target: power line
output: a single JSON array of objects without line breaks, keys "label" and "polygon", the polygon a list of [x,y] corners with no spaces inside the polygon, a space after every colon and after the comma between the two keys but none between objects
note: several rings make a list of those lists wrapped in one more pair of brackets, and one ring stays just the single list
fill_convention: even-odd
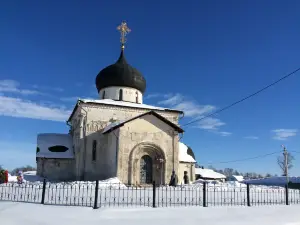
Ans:
[{"label": "power line", "polygon": [[290,152],[300,154],[300,152],[296,151],[288,151]]},{"label": "power line", "polygon": [[[181,126],[182,127],[187,126],[196,122],[203,120],[207,118],[215,115],[232,107],[250,98],[255,96],[278,83],[300,71],[300,66],[299,68],[282,77],[274,82],[266,86],[251,94],[231,104],[216,111],[200,118],[193,120]],[[164,132],[164,131],[161,131],[157,132],[152,132],[155,133],[159,133]],[[165,132],[171,131],[173,130],[168,129],[167,131],[166,129]],[[119,137],[120,135],[119,136],[114,133],[114,135]]]},{"label": "power line", "polygon": [[193,120],[181,126],[187,126],[193,123],[200,121],[204,119],[215,115],[216,114],[226,110],[248,99],[262,92],[278,83],[287,78],[293,75],[299,71],[300,71],[300,68],[297,69],[286,75],[274,82],[268,85],[253,93],[229,105],[214,112],[198,119]]},{"label": "power line", "polygon": [[275,152],[266,154],[253,157],[240,159],[228,161],[223,161],[215,163],[210,163],[213,164],[221,164],[230,163],[244,161],[251,160],[255,159],[262,158],[272,155],[276,154],[281,153],[281,151],[277,151]]}]

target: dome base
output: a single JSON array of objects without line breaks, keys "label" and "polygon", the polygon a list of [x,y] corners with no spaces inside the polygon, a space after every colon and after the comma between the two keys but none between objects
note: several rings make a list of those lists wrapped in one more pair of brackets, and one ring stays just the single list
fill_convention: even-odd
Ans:
[{"label": "dome base", "polygon": [[138,90],[134,88],[127,87],[121,86],[110,86],[112,87],[107,87],[100,90],[99,93],[99,98],[102,99],[109,99],[123,101],[141,104],[143,103],[143,93]]}]

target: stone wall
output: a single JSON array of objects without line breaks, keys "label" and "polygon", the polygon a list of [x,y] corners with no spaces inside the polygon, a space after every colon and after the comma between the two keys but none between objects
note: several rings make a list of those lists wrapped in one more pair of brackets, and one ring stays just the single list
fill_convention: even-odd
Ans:
[{"label": "stone wall", "polygon": [[37,158],[37,175],[46,178],[50,180],[59,181],[66,181],[75,180],[75,160],[73,159],[49,159]]},{"label": "stone wall", "polygon": [[180,162],[179,164],[178,179],[178,183],[180,184],[184,184],[184,178],[183,180],[184,175],[184,171],[187,171],[189,179],[190,182],[194,182],[195,180],[195,163],[190,163]]},{"label": "stone wall", "polygon": [[[144,113],[151,111],[153,109],[148,109],[132,108],[120,106],[96,104],[82,103],[80,108],[79,106],[72,119],[72,128],[75,152],[75,171],[77,180],[84,180],[105,179],[108,175],[106,172],[107,166],[106,155],[113,151],[115,152],[116,147],[110,146],[110,142],[109,137],[102,135],[102,130],[114,120],[126,120]],[[176,112],[154,110],[158,113],[168,119],[177,125],[180,114]],[[92,158],[92,144],[95,139],[97,142],[97,160],[93,161]],[[147,140],[154,140],[155,143],[159,138],[163,139],[160,142],[164,143],[163,138],[159,136],[160,134],[153,136],[150,130],[149,132]],[[165,134],[168,138],[167,140],[169,147],[162,146],[164,147],[162,148],[171,149],[172,141],[169,134]],[[171,170],[169,163],[167,171]],[[118,156],[123,154],[119,151]],[[110,173],[113,174],[111,166]],[[178,141],[174,144],[177,146]],[[115,148],[112,150],[109,148]]]},{"label": "stone wall", "polygon": [[[172,128],[154,116],[152,115],[147,115],[141,118],[125,124],[120,130],[120,132],[118,162],[118,177],[125,183],[129,183],[134,184],[139,183],[139,160],[143,155],[142,153],[149,155],[153,158],[154,156],[163,157],[164,161],[163,166],[163,182],[168,183],[170,179],[173,169],[178,173],[178,137],[177,133],[173,134]],[[158,179],[156,182],[160,182]]]},{"label": "stone wall", "polygon": [[[116,171],[117,163],[117,159],[116,157],[118,145],[118,140],[115,135],[118,135],[117,131],[114,133],[110,133],[103,136],[101,132],[97,132],[90,134],[87,138],[86,158],[85,173],[84,180],[102,180],[117,176]],[[93,141],[97,141],[96,155],[96,159],[93,161]]]}]

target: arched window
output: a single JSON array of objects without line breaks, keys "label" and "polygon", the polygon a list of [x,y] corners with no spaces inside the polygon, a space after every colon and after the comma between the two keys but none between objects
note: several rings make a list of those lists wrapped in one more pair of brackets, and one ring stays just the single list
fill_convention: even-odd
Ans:
[{"label": "arched window", "polygon": [[119,100],[122,101],[123,99],[123,90],[121,88],[119,91]]},{"label": "arched window", "polygon": [[105,99],[105,91],[103,91],[102,98],[103,99]]},{"label": "arched window", "polygon": [[138,92],[136,90],[136,103],[138,103]]},{"label": "arched window", "polygon": [[92,152],[92,160],[95,161],[96,159],[96,155],[97,145],[97,141],[95,140],[93,141]]}]

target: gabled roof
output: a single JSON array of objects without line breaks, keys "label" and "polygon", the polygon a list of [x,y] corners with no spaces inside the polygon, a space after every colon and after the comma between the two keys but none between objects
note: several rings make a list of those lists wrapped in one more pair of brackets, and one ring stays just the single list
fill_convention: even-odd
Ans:
[{"label": "gabled roof", "polygon": [[161,111],[178,113],[179,114],[184,114],[184,112],[179,110],[172,109],[154,106],[151,105],[134,103],[130,102],[120,101],[109,99],[91,100],[93,99],[78,99],[78,100],[70,116],[67,121],[68,122],[71,120],[78,107],[81,103],[99,105],[111,105],[123,107],[140,109]]},{"label": "gabled roof", "polygon": [[172,128],[180,133],[182,133],[185,131],[177,125],[173,123],[164,117],[160,115],[154,111],[150,111],[143,114],[141,114],[135,117],[131,118],[127,120],[116,122],[109,125],[103,130],[102,134],[105,134],[110,132],[118,128],[123,126],[125,124],[134,120],[142,117],[146,115],[152,115],[156,117],[165,123],[172,127]]}]

